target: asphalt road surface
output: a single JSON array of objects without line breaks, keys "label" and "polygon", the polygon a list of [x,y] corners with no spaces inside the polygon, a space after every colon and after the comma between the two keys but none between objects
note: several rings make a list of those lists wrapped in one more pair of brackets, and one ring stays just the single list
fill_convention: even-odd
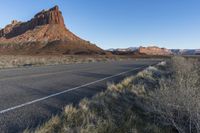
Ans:
[{"label": "asphalt road surface", "polygon": [[139,71],[150,65],[152,65],[158,62],[158,60],[146,60],[133,60],[119,61],[92,63],[80,64],[62,65],[50,66],[32,67],[20,68],[8,69],[0,70],[0,133],[14,133],[23,131],[26,128],[33,128],[47,120],[53,115],[58,114],[62,111],[63,107],[68,104],[76,104],[85,97],[89,98],[93,96],[97,93],[106,89],[107,82],[114,83],[118,82],[127,76],[135,74]]}]

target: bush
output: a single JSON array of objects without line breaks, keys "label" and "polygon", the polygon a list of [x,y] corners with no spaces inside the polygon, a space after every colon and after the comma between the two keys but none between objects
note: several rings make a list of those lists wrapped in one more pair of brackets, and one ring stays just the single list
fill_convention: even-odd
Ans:
[{"label": "bush", "polygon": [[153,92],[152,93],[151,97],[154,111],[161,116],[162,119],[164,119],[166,123],[173,126],[178,132],[183,133],[191,133],[200,132],[200,89],[199,78],[200,80],[199,71],[199,62],[195,59],[186,59],[182,57],[173,57],[171,61],[169,62],[170,68],[171,73],[172,73],[170,78],[160,80],[160,88]]}]

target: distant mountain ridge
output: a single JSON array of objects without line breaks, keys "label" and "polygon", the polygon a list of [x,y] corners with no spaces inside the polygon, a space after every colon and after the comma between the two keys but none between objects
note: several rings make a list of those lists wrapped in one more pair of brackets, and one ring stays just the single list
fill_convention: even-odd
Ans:
[{"label": "distant mountain ridge", "polygon": [[133,54],[150,55],[200,55],[200,49],[172,49],[160,48],[156,46],[142,47],[141,45],[140,47],[136,47],[122,48],[112,49],[108,49],[108,51],[112,52],[114,54],[120,54],[118,55],[122,54],[124,55],[127,54]]},{"label": "distant mountain ridge", "polygon": [[20,22],[15,20],[4,28],[0,30],[0,54],[103,54],[106,52],[100,48],[95,45],[92,44],[88,41],[86,41],[80,38],[74,34],[65,27],[64,19],[60,10],[58,6],[54,6],[56,7],[51,8],[48,10],[43,10],[35,15],[32,19],[26,22]]},{"label": "distant mountain ridge", "polygon": [[130,47],[128,48],[120,48],[115,49],[113,48],[107,50],[109,51],[134,51],[138,49],[138,47]]},{"label": "distant mountain ridge", "polygon": [[171,50],[174,54],[181,55],[200,55],[200,49],[171,49]]}]

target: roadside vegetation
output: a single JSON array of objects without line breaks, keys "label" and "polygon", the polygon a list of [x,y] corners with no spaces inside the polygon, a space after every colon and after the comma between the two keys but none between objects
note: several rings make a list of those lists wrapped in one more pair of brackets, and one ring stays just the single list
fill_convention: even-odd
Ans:
[{"label": "roadside vegetation", "polygon": [[107,90],[98,94],[90,99],[84,99],[77,105],[67,105],[61,115],[55,116],[35,130],[28,129],[23,133],[199,133],[200,131],[200,75],[200,65],[198,59],[186,59],[182,57],[172,57],[172,59],[165,62],[160,63],[155,66],[151,66],[140,72],[136,76],[128,77],[118,84],[109,84]]},{"label": "roadside vegetation", "polygon": [[174,57],[170,63],[170,72],[172,73],[169,78],[160,81],[160,85],[158,89],[152,93],[152,106],[155,113],[159,114],[164,121],[169,125],[173,127],[177,132],[182,133],[199,133],[200,131],[200,66],[200,62],[196,59],[187,59],[180,57]]},{"label": "roadside vegetation", "polygon": [[80,63],[97,62],[102,61],[106,61],[123,59],[116,56],[103,55],[101,56],[96,55],[92,56],[82,55],[61,55],[63,56],[57,55],[36,55],[32,56],[22,55],[1,55],[0,58],[0,69],[7,68],[20,67],[29,66],[33,66],[50,65],[63,64]]},{"label": "roadside vegetation", "polygon": [[[142,56],[141,57],[139,56],[121,55],[113,55],[109,53],[105,54],[107,55],[92,55],[94,56],[88,55],[0,55],[0,69],[11,68],[21,67],[34,66],[54,65],[61,64],[68,64],[81,63],[98,62],[117,61],[121,60],[134,59],[139,59],[137,58],[144,59],[157,59],[164,58],[159,56],[155,56],[149,57],[151,56],[146,57]],[[167,58],[166,56],[165,58]]]}]

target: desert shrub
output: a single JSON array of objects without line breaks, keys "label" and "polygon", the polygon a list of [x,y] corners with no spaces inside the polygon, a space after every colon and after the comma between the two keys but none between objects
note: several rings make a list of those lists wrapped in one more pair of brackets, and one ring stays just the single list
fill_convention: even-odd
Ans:
[{"label": "desert shrub", "polygon": [[168,124],[174,127],[178,132],[183,133],[191,133],[200,132],[200,96],[199,73],[199,62],[195,59],[186,59],[182,57],[173,57],[169,63],[171,74],[170,78],[160,80],[160,88],[152,92],[151,99],[152,97],[153,108],[156,113],[159,114],[166,124]]},{"label": "desert shrub", "polygon": [[[58,116],[53,116],[48,122],[43,124],[40,129],[39,127],[35,132],[38,133],[57,133],[62,132],[61,129],[62,124],[60,123],[62,123],[60,117]],[[31,133],[31,131],[27,129],[23,132],[26,133]]]}]

